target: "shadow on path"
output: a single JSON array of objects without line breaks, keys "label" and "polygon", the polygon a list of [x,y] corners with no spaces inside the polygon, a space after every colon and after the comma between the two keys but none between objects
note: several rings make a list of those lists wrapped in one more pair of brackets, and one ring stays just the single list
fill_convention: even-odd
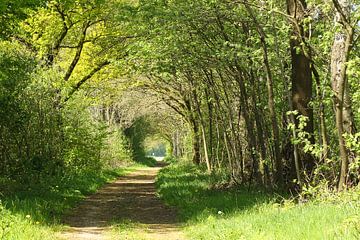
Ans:
[{"label": "shadow on path", "polygon": [[156,175],[160,169],[164,166],[164,163],[160,163],[155,167],[141,169],[126,176],[121,177],[114,182],[106,185],[96,193],[88,197],[67,215],[63,218],[64,224],[69,226],[69,230],[62,234],[61,238],[66,239],[107,239],[105,233],[110,230],[111,224],[125,222],[133,222],[146,226],[147,230],[144,234],[144,239],[184,239],[181,234],[179,222],[177,220],[175,209],[164,205],[160,199],[156,197],[156,191],[154,183]]}]

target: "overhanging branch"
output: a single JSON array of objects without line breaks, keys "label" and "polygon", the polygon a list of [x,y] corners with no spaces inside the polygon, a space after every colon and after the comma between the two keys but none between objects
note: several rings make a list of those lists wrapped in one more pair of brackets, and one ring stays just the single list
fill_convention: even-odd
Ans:
[{"label": "overhanging branch", "polygon": [[78,82],[73,86],[70,92],[64,100],[64,102],[67,102],[72,96],[75,92],[79,90],[81,86],[85,83],[94,75],[106,66],[110,64],[110,61],[106,60],[93,69],[90,73],[85,76]]}]

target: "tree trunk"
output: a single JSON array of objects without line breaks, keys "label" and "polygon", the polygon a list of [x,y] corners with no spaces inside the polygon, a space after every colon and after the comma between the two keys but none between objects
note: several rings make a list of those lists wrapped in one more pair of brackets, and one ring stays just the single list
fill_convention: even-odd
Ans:
[{"label": "tree trunk", "polygon": [[345,96],[349,94],[347,84],[347,63],[351,49],[354,31],[349,22],[350,13],[348,0],[333,0],[334,6],[336,10],[335,25],[337,25],[339,30],[335,34],[331,55],[331,82],[333,93],[333,97],[335,108],[336,124],[339,141],[339,145],[341,164],[340,174],[338,187],[340,191],[347,186],[348,182],[349,160],[349,153],[345,145],[345,140],[343,135],[346,133],[351,133],[353,127],[353,121],[351,118],[352,114],[350,101]]},{"label": "tree trunk", "polygon": [[190,101],[190,96],[184,95],[184,104],[187,112],[186,117],[187,120],[191,127],[192,131],[192,147],[193,155],[192,160],[194,164],[199,165],[200,165],[200,138],[199,127],[197,122],[195,118],[191,102]]},{"label": "tree trunk", "polygon": [[261,163],[260,161],[263,177],[263,181],[266,185],[270,186],[271,185],[270,172],[268,164],[266,162],[266,148],[265,143],[266,135],[263,127],[263,123],[261,117],[263,114],[262,110],[257,107],[256,91],[259,90],[258,84],[257,86],[256,83],[253,71],[251,68],[250,79],[251,83],[253,86],[253,88],[251,92],[252,102],[253,100],[255,110],[254,113],[255,120],[257,131],[258,144],[260,149]]},{"label": "tree trunk", "polygon": [[[298,111],[299,114],[308,118],[307,124],[304,130],[310,134],[310,142],[314,143],[313,132],[314,132],[313,121],[313,111],[309,104],[312,97],[312,83],[311,62],[309,49],[306,46],[306,40],[308,37],[309,33],[304,30],[303,22],[307,8],[305,0],[287,0],[287,6],[288,14],[293,17],[294,22],[292,35],[290,38],[291,55],[292,71],[291,77],[292,81],[292,101],[293,109]],[[314,158],[308,154],[303,154],[302,161],[304,170],[306,170],[307,174],[311,174],[315,165]],[[295,119],[296,127],[298,124],[297,118]]]},{"label": "tree trunk", "polygon": [[323,96],[321,90],[321,85],[320,76],[317,71],[314,65],[315,64],[311,64],[311,69],[315,79],[317,92],[317,98],[319,102],[319,115],[320,129],[321,143],[322,149],[321,158],[324,162],[329,156],[328,154],[329,152],[328,137],[326,124],[325,119],[325,106],[323,100]]},{"label": "tree trunk", "polygon": [[249,181],[249,187],[252,183],[253,178],[255,178],[257,182],[261,182],[261,176],[259,170],[259,163],[257,157],[255,153],[257,144],[256,145],[256,140],[254,130],[254,122],[250,115],[248,100],[249,99],[244,80],[243,72],[238,64],[236,64],[236,68],[237,74],[235,78],[239,86],[240,91],[240,95],[239,98],[242,109],[241,114],[244,119],[246,127],[246,131],[248,135],[249,152],[252,160],[252,167],[250,176]]},{"label": "tree trunk", "polygon": [[263,51],[263,62],[265,67],[268,96],[268,104],[269,110],[272,126],[272,134],[274,147],[275,167],[275,182],[278,184],[283,184],[283,169],[282,160],[280,154],[280,142],[278,122],[276,114],[275,104],[274,97],[274,91],[273,87],[274,83],[268,57],[268,49],[266,41],[266,36],[264,31],[262,27],[258,22],[250,7],[247,4],[246,6],[249,13],[253,19],[257,29],[260,38],[261,44]]},{"label": "tree trunk", "polygon": [[201,107],[200,104],[195,87],[196,86],[193,86],[192,77],[190,77],[191,83],[193,87],[192,96],[195,104],[196,111],[198,115],[200,123],[201,133],[204,151],[205,162],[207,167],[208,172],[211,172],[211,164],[209,159],[207,141],[205,129],[205,125],[203,115],[200,108]]}]

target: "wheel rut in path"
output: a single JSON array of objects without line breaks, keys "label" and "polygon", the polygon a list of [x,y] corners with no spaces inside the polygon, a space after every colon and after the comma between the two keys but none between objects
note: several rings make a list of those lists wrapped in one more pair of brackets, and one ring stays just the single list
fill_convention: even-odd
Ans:
[{"label": "wheel rut in path", "polygon": [[[121,177],[114,182],[106,185],[96,193],[88,197],[67,215],[63,219],[65,225],[69,226],[66,231],[61,233],[60,239],[78,240],[83,239],[149,239],[184,240],[181,230],[180,224],[177,220],[175,209],[164,205],[160,199],[156,196],[155,182],[155,178],[161,166],[140,169],[126,176]],[[126,232],[119,231],[111,236],[112,223],[134,223],[133,231],[140,237],[131,238]]]}]

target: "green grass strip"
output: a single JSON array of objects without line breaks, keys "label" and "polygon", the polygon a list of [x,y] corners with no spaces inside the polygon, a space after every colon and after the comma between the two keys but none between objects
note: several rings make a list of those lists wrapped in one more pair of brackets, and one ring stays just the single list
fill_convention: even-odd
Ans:
[{"label": "green grass strip", "polygon": [[186,225],[185,230],[189,239],[201,240],[218,239],[237,240],[241,239],[252,240],[266,239],[277,240],[289,240],[344,239],[355,240],[360,239],[360,190],[356,189],[343,194],[330,195],[326,198],[320,197],[305,203],[299,203],[283,196],[281,197],[277,194],[254,190],[250,192],[243,188],[221,190],[212,188],[213,183],[219,179],[217,176],[207,174],[204,170],[198,168],[191,164],[176,164],[165,168],[160,173],[157,179],[158,193],[168,205],[176,206],[179,210],[181,219]]}]

